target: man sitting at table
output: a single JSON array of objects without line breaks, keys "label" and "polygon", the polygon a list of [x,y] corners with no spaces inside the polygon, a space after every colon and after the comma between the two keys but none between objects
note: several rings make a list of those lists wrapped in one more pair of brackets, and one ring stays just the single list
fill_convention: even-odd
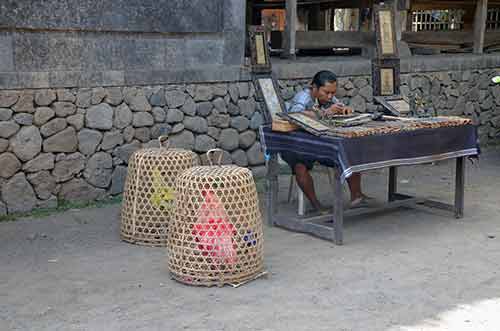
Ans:
[{"label": "man sitting at table", "polygon": [[[311,85],[295,95],[287,108],[287,112],[301,112],[310,117],[317,118],[313,109],[317,109],[322,112],[331,112],[337,114],[346,114],[353,113],[351,109],[340,102],[335,96],[337,88],[337,77],[333,72],[327,71],[319,71],[313,78]],[[324,211],[316,196],[313,180],[309,172],[313,167],[315,161],[314,157],[307,157],[291,152],[282,152],[281,157],[291,168],[296,177],[297,183],[312,204],[314,208],[320,211]],[[361,186],[361,173],[354,173],[347,179],[351,194],[351,208],[362,207],[369,205],[369,198],[362,193]],[[322,162],[322,164],[332,167],[335,166],[332,162]]]}]

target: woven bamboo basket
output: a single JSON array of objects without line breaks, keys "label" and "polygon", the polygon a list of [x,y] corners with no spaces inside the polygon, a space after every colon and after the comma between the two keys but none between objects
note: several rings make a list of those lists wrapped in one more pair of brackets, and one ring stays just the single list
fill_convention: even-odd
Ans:
[{"label": "woven bamboo basket", "polygon": [[[168,265],[173,279],[186,284],[208,286],[239,285],[256,278],[264,274],[263,257],[263,228],[256,187],[250,170],[233,165],[220,166],[222,150],[211,150],[207,154],[210,165],[194,167],[181,174],[176,184],[177,194],[173,219],[171,223],[168,243],[169,259]],[[220,155],[218,165],[214,166],[211,157],[215,151],[219,151]]]},{"label": "woven bamboo basket", "polygon": [[198,164],[198,156],[193,152],[181,149],[168,148],[168,142],[164,144],[166,137],[159,137],[160,148],[148,148],[136,151],[130,158],[124,192],[121,216],[121,237],[124,241],[140,245],[155,246],[167,246],[168,228],[174,206],[175,190],[175,181],[182,172]]}]

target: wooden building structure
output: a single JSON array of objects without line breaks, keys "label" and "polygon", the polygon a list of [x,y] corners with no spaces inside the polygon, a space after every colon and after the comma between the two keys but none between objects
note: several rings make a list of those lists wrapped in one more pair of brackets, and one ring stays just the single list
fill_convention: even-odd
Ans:
[{"label": "wooden building structure", "polygon": [[[500,0],[389,0],[384,3],[393,5],[396,15],[396,31],[398,40],[403,41],[401,55],[410,54],[409,50],[419,54],[426,53],[433,54],[443,52],[473,52],[477,54],[500,50]],[[372,57],[375,40],[372,15],[373,5],[384,1],[362,0],[247,0],[247,25],[259,25],[266,20],[266,11],[274,15],[277,24],[273,23],[272,29],[281,30],[283,55],[294,58],[296,49],[361,48],[366,56]],[[346,11],[352,15],[347,17],[348,24],[338,24],[339,19],[345,19],[338,11]]]}]

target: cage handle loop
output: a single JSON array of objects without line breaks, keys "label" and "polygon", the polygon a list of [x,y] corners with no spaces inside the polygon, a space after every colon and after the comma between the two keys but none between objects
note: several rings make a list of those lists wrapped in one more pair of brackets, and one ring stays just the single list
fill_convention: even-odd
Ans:
[{"label": "cage handle loop", "polygon": [[206,153],[208,161],[210,166],[213,166],[212,158],[211,157],[212,153],[219,152],[219,156],[217,162],[216,160],[217,165],[216,163],[217,166],[221,166],[222,158],[223,154],[223,150],[221,149],[215,148],[217,149],[211,149]]},{"label": "cage handle loop", "polygon": [[[170,142],[167,140],[169,139],[168,136],[162,135],[158,137],[158,141],[160,146],[160,148],[164,148],[168,149],[169,147]],[[164,147],[164,143],[166,142],[166,144]]]}]

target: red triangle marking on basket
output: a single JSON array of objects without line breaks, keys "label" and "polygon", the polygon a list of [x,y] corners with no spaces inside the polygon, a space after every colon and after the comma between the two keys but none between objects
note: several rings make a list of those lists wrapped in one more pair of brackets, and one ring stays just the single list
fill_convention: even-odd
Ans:
[{"label": "red triangle marking on basket", "polygon": [[230,222],[229,218],[222,204],[216,195],[211,191],[203,191],[202,194],[205,199],[198,211],[198,217],[197,222],[194,226],[193,230],[193,234],[198,245],[198,249],[202,250],[202,255],[212,257],[219,264],[232,264],[236,263],[237,255],[233,239],[233,235],[237,234],[234,225]]}]

